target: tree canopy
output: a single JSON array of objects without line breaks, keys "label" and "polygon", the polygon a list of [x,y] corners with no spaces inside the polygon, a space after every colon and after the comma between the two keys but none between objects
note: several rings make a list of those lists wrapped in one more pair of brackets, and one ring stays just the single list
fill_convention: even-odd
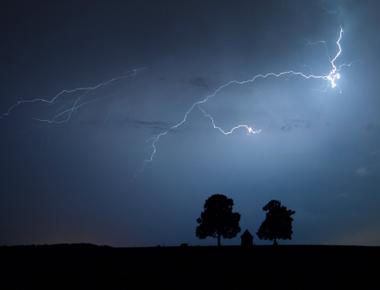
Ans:
[{"label": "tree canopy", "polygon": [[292,224],[293,220],[292,215],[295,214],[295,211],[289,209],[281,204],[281,202],[276,200],[272,200],[263,207],[263,210],[267,212],[265,220],[262,223],[256,235],[261,239],[268,240],[273,240],[275,245],[277,245],[277,239],[292,239],[292,235],[293,233],[292,228]]},{"label": "tree canopy", "polygon": [[233,200],[229,198],[222,194],[214,194],[206,200],[204,205],[204,209],[200,216],[197,220],[198,225],[196,229],[196,236],[201,239],[209,237],[217,238],[218,247],[221,245],[221,238],[230,239],[235,237],[241,230],[239,225],[240,219],[240,214],[236,212],[233,212]]}]

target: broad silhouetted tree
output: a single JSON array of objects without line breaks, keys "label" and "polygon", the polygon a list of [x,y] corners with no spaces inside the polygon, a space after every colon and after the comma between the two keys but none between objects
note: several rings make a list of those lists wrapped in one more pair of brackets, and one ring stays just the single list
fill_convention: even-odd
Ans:
[{"label": "broad silhouetted tree", "polygon": [[269,240],[273,240],[273,245],[277,245],[277,239],[287,239],[291,240],[293,231],[292,230],[292,224],[293,220],[292,215],[295,214],[295,211],[289,209],[284,206],[282,206],[280,201],[272,200],[262,208],[267,212],[265,220],[262,223],[258,231],[257,230],[257,235],[260,239]]},{"label": "broad silhouetted tree", "polygon": [[221,194],[214,194],[208,198],[205,202],[204,206],[204,210],[201,215],[197,220],[198,225],[196,229],[196,236],[201,239],[205,239],[206,237],[210,237],[217,238],[217,243],[219,247],[221,244],[221,237],[226,239],[230,239],[236,236],[241,230],[239,224],[240,218],[240,214],[232,211],[233,209],[233,200]]}]

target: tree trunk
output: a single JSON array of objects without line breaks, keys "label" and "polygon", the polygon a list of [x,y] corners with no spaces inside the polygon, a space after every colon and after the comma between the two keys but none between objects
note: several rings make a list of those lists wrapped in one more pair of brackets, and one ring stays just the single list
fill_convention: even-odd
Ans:
[{"label": "tree trunk", "polygon": [[274,238],[273,246],[277,246],[278,245],[277,240],[278,239]]},{"label": "tree trunk", "polygon": [[221,236],[222,235],[218,234],[217,239],[217,244],[219,248],[221,245]]}]

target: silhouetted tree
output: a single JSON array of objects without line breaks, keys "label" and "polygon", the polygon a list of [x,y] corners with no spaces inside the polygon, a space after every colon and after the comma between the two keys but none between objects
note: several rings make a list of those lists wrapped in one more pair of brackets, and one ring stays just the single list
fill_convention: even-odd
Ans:
[{"label": "silhouetted tree", "polygon": [[218,246],[222,245],[221,244],[221,237],[226,239],[230,239],[236,236],[241,230],[239,224],[240,218],[240,214],[232,212],[233,206],[233,200],[221,194],[214,194],[208,198],[205,202],[204,206],[204,210],[201,215],[197,220],[198,225],[196,229],[196,236],[201,239],[204,239],[209,236],[217,239]]},{"label": "silhouetted tree", "polygon": [[288,209],[284,206],[282,206],[280,201],[272,200],[262,208],[267,212],[265,220],[262,223],[258,231],[257,230],[257,235],[260,239],[269,240],[274,240],[273,245],[277,245],[277,239],[287,239],[291,240],[293,231],[292,230],[292,224],[293,220],[292,215],[295,214],[295,211]]}]

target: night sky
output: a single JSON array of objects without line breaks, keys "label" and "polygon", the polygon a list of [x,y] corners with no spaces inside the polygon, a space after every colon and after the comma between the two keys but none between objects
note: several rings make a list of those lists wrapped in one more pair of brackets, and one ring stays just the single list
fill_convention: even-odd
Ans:
[{"label": "night sky", "polygon": [[[128,76],[85,94],[81,91],[63,94],[52,104],[40,102],[21,104],[0,120],[0,245],[86,242],[119,246],[143,246],[191,244],[216,244],[213,239],[199,240],[195,237],[196,220],[208,195],[222,193],[234,199],[236,210],[242,215],[240,228],[256,232],[265,215],[261,208],[271,199],[280,199],[283,204],[296,211],[292,244],[347,244],[380,245],[380,71],[379,1],[305,1],[301,0],[253,1],[99,1],[18,1],[1,1],[0,16],[0,113],[5,113],[16,101],[38,98],[51,99],[64,89],[93,86],[119,76]],[[336,64],[353,63],[342,69],[338,87],[333,90],[325,80],[306,79],[289,75],[228,87],[202,106],[215,118],[216,124],[228,130],[239,124],[247,124],[263,131],[259,134],[249,136],[243,128],[227,136],[221,134],[199,110],[192,111],[186,123],[159,139],[153,162],[143,163],[152,153],[152,138],[181,121],[189,107],[231,80],[247,80],[257,74],[292,70],[326,76],[331,69],[329,57],[336,54],[340,25],[343,29],[342,52]],[[50,124],[35,119],[51,120],[56,114],[71,108],[81,93],[79,104],[87,103],[74,110],[68,121]],[[238,244],[239,237],[223,243]],[[256,238],[254,243],[267,244]]]}]

